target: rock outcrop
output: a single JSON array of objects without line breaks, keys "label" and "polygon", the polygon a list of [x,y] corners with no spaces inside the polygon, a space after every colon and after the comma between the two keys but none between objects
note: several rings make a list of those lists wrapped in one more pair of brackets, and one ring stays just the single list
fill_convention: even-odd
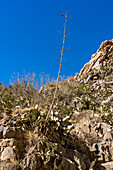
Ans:
[{"label": "rock outcrop", "polygon": [[110,66],[111,66],[109,71],[110,73],[113,68],[113,40],[109,41],[107,40],[105,41],[101,44],[101,45],[99,49],[96,53],[92,55],[91,60],[87,63],[86,63],[78,75],[79,76],[81,77],[82,76],[89,73],[90,71],[95,70],[93,69],[100,70],[100,72],[102,68],[109,65]]}]

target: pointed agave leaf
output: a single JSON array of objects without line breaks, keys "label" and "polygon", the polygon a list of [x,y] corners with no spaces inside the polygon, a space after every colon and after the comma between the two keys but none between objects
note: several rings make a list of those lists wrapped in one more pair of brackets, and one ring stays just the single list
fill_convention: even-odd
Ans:
[{"label": "pointed agave leaf", "polygon": [[50,157],[54,157],[55,155],[54,151],[53,150],[50,154]]},{"label": "pointed agave leaf", "polygon": [[45,153],[49,151],[49,148],[45,148]]},{"label": "pointed agave leaf", "polygon": [[91,162],[91,165],[89,170],[93,170],[93,168],[96,162],[96,160],[95,160]]}]

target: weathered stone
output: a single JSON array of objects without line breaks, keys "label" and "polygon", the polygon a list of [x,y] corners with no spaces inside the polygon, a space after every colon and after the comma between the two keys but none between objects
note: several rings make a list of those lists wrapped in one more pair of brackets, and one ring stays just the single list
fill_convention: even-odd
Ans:
[{"label": "weathered stone", "polygon": [[19,165],[18,161],[11,162],[8,160],[6,161],[1,161],[0,164],[0,170],[15,170],[19,169]]},{"label": "weathered stone", "polygon": [[1,160],[4,160],[2,161],[7,160],[11,160],[9,161],[14,162],[16,159],[16,155],[13,148],[11,147],[7,147],[5,148],[4,148],[3,152],[1,154]]},{"label": "weathered stone", "polygon": [[3,138],[14,138],[16,134],[16,132],[15,127],[10,127],[6,126],[8,127],[4,127],[3,134]]},{"label": "weathered stone", "polygon": [[[110,43],[113,41],[104,41],[97,52],[98,53],[93,54],[90,61],[84,65],[84,66],[80,72],[76,77],[79,78],[84,75],[87,75],[90,71],[95,69],[97,70],[101,70],[102,66],[103,68],[104,62],[106,65],[105,58],[109,57],[109,60],[112,60],[113,59],[113,55],[109,55],[113,52],[113,43]],[[107,45],[108,44],[110,45]]]},{"label": "weathered stone", "polygon": [[113,170],[113,161],[110,162],[100,164],[102,165],[100,166],[102,166],[107,170]]},{"label": "weathered stone", "polygon": [[75,163],[68,159],[64,157],[63,156],[61,163],[58,167],[58,170],[77,170],[77,165],[76,167]]},{"label": "weathered stone", "polygon": [[3,138],[23,138],[23,132],[21,128],[10,127],[8,126],[6,127],[4,127],[3,134]]},{"label": "weathered stone", "polygon": [[2,139],[0,142],[0,147],[2,148],[7,147],[11,147],[16,146],[17,142],[16,143],[16,139],[12,138],[10,139]]},{"label": "weathered stone", "polygon": [[22,170],[27,169],[33,170],[37,170],[41,167],[42,163],[41,164],[40,160],[37,155],[33,154],[28,155],[30,154],[28,154],[22,161],[20,164],[20,166]]}]

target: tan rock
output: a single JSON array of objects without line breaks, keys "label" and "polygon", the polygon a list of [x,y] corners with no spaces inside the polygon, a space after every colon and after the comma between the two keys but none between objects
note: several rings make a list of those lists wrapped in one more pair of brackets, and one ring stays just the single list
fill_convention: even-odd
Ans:
[{"label": "tan rock", "polygon": [[19,162],[17,161],[12,162],[6,161],[1,161],[0,164],[0,170],[15,170],[19,169]]},{"label": "tan rock", "polygon": [[14,162],[16,159],[16,155],[13,148],[11,147],[8,147],[4,148],[4,150],[1,155],[1,159],[2,161],[7,160],[11,160],[9,161]]},{"label": "tan rock", "polygon": [[15,127],[10,127],[6,126],[8,127],[4,127],[3,134],[3,138],[14,138],[16,134],[16,132]]},{"label": "tan rock", "polygon": [[109,58],[108,63],[113,60],[113,40],[109,41],[107,40],[103,42],[102,43],[99,49],[96,53],[91,56],[91,60],[85,64],[83,68],[82,68],[80,72],[80,73],[76,76],[80,78],[81,77],[88,74],[90,71],[94,69],[99,70],[104,66],[102,65],[106,65],[107,64],[107,60],[105,63],[106,58]]},{"label": "tan rock", "polygon": [[113,161],[105,163],[100,164],[107,170],[113,170]]},{"label": "tan rock", "polygon": [[3,138],[23,138],[23,132],[21,128],[10,127],[8,126],[6,127],[4,127],[3,132]]},{"label": "tan rock", "polygon": [[64,157],[63,157],[60,165],[58,166],[58,170],[77,170],[77,168],[75,164],[75,163],[68,159]]},{"label": "tan rock", "polygon": [[16,145],[16,140],[13,138],[9,139],[2,139],[0,142],[0,147],[12,147]]}]

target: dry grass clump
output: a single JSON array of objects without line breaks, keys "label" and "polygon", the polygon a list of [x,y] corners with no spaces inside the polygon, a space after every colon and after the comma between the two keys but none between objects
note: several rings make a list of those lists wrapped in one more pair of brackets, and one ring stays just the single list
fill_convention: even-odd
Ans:
[{"label": "dry grass clump", "polygon": [[29,148],[30,147],[34,146],[40,142],[40,137],[38,133],[34,133],[31,129],[31,132],[30,130],[26,133],[25,137],[28,143]]}]

